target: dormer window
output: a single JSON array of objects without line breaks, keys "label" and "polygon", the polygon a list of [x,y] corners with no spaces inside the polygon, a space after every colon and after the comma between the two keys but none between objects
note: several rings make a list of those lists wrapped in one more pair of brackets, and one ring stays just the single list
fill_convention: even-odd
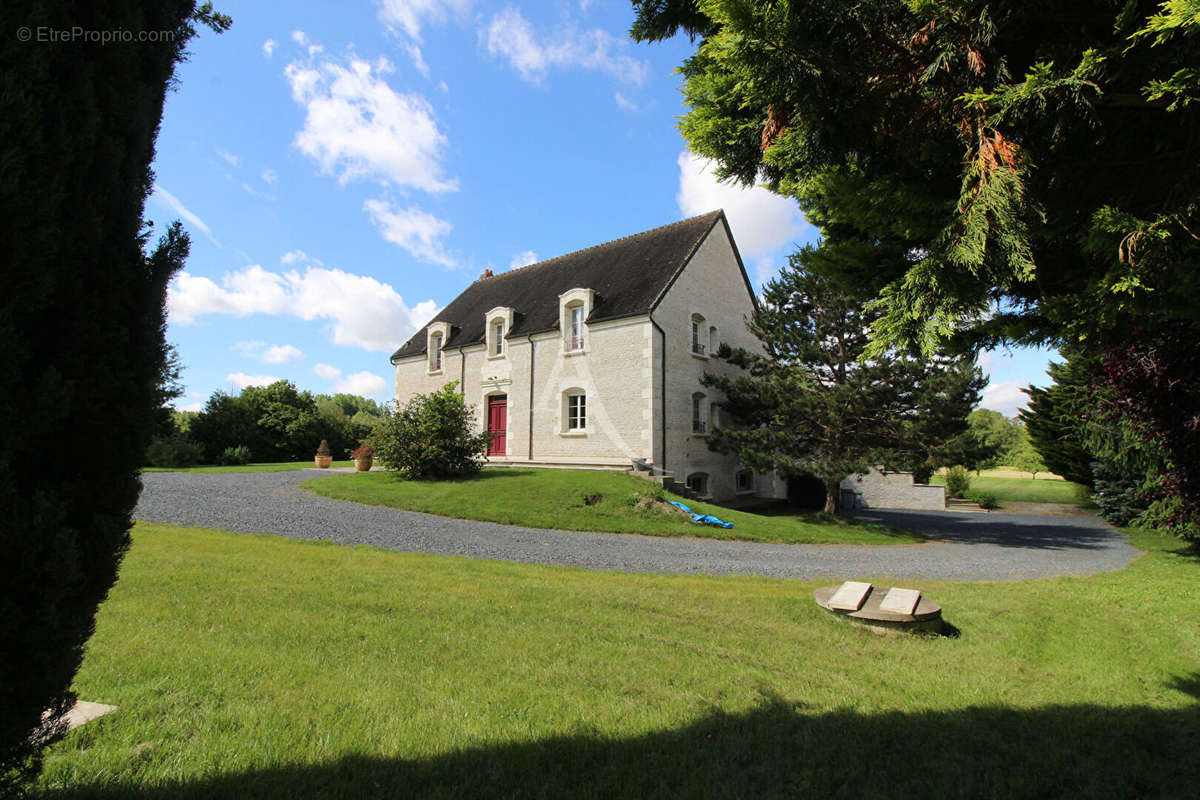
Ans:
[{"label": "dormer window", "polygon": [[485,316],[485,345],[488,358],[500,358],[505,357],[505,337],[514,328],[514,309],[509,307],[496,307],[487,312]]},{"label": "dormer window", "polygon": [[593,290],[581,287],[571,289],[559,295],[559,324],[562,336],[564,354],[571,355],[584,353],[588,337],[586,321],[591,314],[596,299]]},{"label": "dormer window", "polygon": [[492,355],[498,356],[503,355],[504,349],[504,344],[505,324],[503,320],[499,320],[492,323]]},{"label": "dormer window", "polygon": [[565,345],[567,351],[574,351],[584,349],[584,308],[581,302],[567,306],[569,320]]},{"label": "dormer window", "polygon": [[443,334],[437,333],[430,336],[429,355],[429,372],[441,372],[442,366]]},{"label": "dormer window", "polygon": [[443,321],[431,323],[427,329],[427,339],[426,343],[427,353],[427,372],[432,375],[441,373],[444,365],[444,348],[450,337],[452,328],[450,324]]}]

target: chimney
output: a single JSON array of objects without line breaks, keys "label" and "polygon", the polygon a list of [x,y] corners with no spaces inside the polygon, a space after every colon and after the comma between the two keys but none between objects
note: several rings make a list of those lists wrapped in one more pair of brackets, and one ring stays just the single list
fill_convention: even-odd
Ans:
[{"label": "chimney", "polygon": [[483,273],[480,276],[480,280],[493,277],[493,273],[491,269],[485,269]]}]

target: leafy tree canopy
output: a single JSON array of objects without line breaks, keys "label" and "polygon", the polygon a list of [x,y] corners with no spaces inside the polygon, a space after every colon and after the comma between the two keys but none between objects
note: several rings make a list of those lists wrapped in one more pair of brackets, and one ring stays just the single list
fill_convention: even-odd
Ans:
[{"label": "leafy tree canopy", "polygon": [[689,111],[680,126],[693,152],[716,159],[718,175],[748,184],[764,178],[773,190],[794,197],[821,232],[834,269],[843,250],[877,256],[842,260],[852,276],[879,293],[874,354],[896,346],[917,346],[930,353],[948,338],[962,346],[1121,337],[1138,322],[1197,317],[1200,291],[1200,138],[1200,13],[1198,0],[1081,4],[939,0],[885,0],[751,3],[745,0],[635,1],[634,38],[659,41],[679,29],[703,38],[681,68]]}]

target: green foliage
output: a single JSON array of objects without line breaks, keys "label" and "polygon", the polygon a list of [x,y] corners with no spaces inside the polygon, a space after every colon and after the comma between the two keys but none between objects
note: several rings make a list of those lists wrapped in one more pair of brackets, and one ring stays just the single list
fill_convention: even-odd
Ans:
[{"label": "green foliage", "polygon": [[369,436],[380,421],[378,404],[369,399],[347,394],[314,396],[286,381],[279,381],[265,387],[246,387],[238,396],[217,392],[210,397],[203,410],[190,423],[191,437],[202,443],[207,453],[216,454],[241,445],[249,447],[254,462],[281,462],[311,459],[315,443],[324,440],[334,458],[341,458],[360,441]]},{"label": "green foliage", "polygon": [[817,250],[808,247],[792,257],[788,267],[766,285],[761,303],[747,326],[764,343],[766,355],[722,347],[717,356],[745,370],[732,376],[706,374],[701,383],[719,389],[726,399],[721,403],[723,424],[709,433],[709,447],[720,452],[737,452],[743,464],[759,472],[779,471],[783,476],[816,475],[826,486],[826,511],[836,511],[837,488],[842,478],[879,464],[905,466],[929,464],[944,445],[965,430],[967,412],[977,401],[984,381],[972,359],[916,359],[897,354],[862,361],[875,314],[843,286],[805,268]]},{"label": "green foliage", "polygon": [[182,434],[176,434],[166,438],[154,438],[146,450],[145,461],[150,466],[163,468],[170,467],[187,467],[200,463],[203,457],[203,448]]},{"label": "green foliage", "polygon": [[1030,398],[1027,408],[1020,412],[1020,419],[1024,423],[1030,442],[1049,470],[1071,481],[1091,487],[1092,482],[1091,463],[1094,457],[1084,445],[1084,432],[1087,416],[1094,406],[1090,391],[1096,360],[1085,356],[1081,350],[1071,350],[1064,363],[1051,363],[1048,372],[1054,383],[1048,388],[1029,387],[1023,390]]},{"label": "green foliage", "polygon": [[879,268],[866,280],[880,299],[872,354],[902,345],[933,352],[939,343],[1037,342],[1103,336],[1118,342],[1139,319],[1197,318],[1200,277],[1190,266],[1200,254],[1200,144],[1192,134],[1200,120],[1200,21],[1192,0],[1171,0],[1158,9],[1149,4],[1094,4],[1067,15],[1056,7],[1026,3],[966,6],[953,0],[852,3],[638,2],[634,37],[654,41],[681,27],[703,37],[681,68],[688,111],[679,125],[692,151],[716,160],[718,175],[749,185],[764,178],[773,190],[795,198],[822,234],[821,250],[873,252]]},{"label": "green foliage", "polygon": [[415,395],[402,407],[385,410],[382,422],[368,442],[379,460],[386,468],[409,480],[425,480],[468,477],[477,473],[482,466],[490,439],[487,432],[475,432],[474,410],[466,405],[457,390],[457,382],[451,382],[435,392],[425,395]]},{"label": "green foliage", "polygon": [[[64,732],[63,715],[76,700],[71,687],[98,608],[116,579],[140,487],[138,475],[155,429],[169,430],[161,399],[176,390],[162,378],[173,370],[164,334],[166,286],[188,257],[189,241],[180,224],[172,224],[156,238],[142,212],[154,180],[150,168],[166,92],[194,29],[194,4],[186,0],[108,3],[99,7],[58,0],[13,0],[0,4],[0,95],[4,98],[0,120],[0,239],[5,245],[0,314],[0,528],[0,760],[0,793],[19,791],[22,780],[38,769],[41,748]],[[20,31],[76,26],[172,34],[136,44],[44,43],[21,41]]]},{"label": "green foliage", "polygon": [[329,456],[331,452],[326,439],[322,439],[319,444],[316,450],[316,456]]},{"label": "green foliage", "polygon": [[1032,473],[1035,478],[1038,472],[1047,472],[1047,468],[1041,456],[1028,439],[1024,439],[1016,449],[1009,454],[1006,460],[1006,465],[1018,470]]},{"label": "green foliage", "polygon": [[972,452],[976,457],[973,462],[962,461],[964,465],[977,470],[993,468],[1007,463],[1011,455],[1020,445],[1024,438],[1022,427],[1018,422],[990,409],[978,409],[969,414],[968,421],[970,439],[974,448]]},{"label": "green foliage", "polygon": [[963,498],[970,488],[971,480],[967,469],[962,466],[953,466],[947,470],[945,481],[946,489],[950,496],[957,498]]},{"label": "green foliage", "polygon": [[250,449],[244,445],[227,448],[218,459],[218,464],[227,466],[242,465],[250,463],[252,455]]},{"label": "green foliage", "polygon": [[986,510],[993,510],[999,508],[999,503],[995,494],[986,492],[981,492],[974,495],[972,499],[976,501],[979,507]]}]

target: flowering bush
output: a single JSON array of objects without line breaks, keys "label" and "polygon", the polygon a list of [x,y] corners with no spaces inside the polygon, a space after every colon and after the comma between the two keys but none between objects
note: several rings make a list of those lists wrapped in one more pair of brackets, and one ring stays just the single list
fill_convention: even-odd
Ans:
[{"label": "flowering bush", "polygon": [[349,453],[351,459],[369,458],[373,458],[374,454],[374,450],[370,445],[362,444]]}]

